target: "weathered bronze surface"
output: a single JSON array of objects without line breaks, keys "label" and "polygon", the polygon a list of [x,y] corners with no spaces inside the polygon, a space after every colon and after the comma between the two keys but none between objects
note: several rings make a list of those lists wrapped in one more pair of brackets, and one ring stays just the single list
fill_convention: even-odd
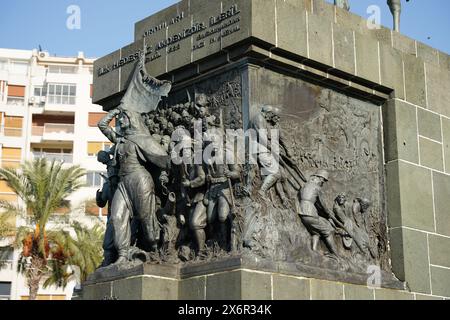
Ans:
[{"label": "weathered bronze surface", "polygon": [[[129,90],[147,86],[152,89],[140,91],[142,95],[150,95],[152,99],[135,96],[131,111],[125,98],[119,108],[111,110],[98,126],[115,145],[105,164],[116,163],[119,179],[118,187],[112,200],[109,236],[105,240],[105,249],[113,242],[118,256],[113,262],[109,250],[105,251],[105,265],[114,262],[112,267],[100,269],[91,279],[96,279],[109,270],[132,268],[141,263],[196,266],[237,257],[268,263],[302,265],[300,273],[330,275],[325,270],[337,270],[348,273],[349,278],[366,273],[369,266],[378,266],[385,274],[390,274],[384,194],[383,152],[381,134],[380,106],[348,97],[341,93],[263,68],[243,63],[176,87],[161,103],[150,106],[147,101],[156,101],[167,93],[170,83],[158,81],[147,74],[142,63],[137,65],[133,84]],[[219,140],[231,128],[236,136],[244,136],[244,130],[251,129],[257,145],[267,145],[267,149],[259,149],[254,155],[249,145],[254,141],[247,137],[244,156],[235,154],[237,162],[214,163],[214,159],[201,157],[209,149],[214,156],[229,147]],[[195,155],[200,152],[201,163],[175,163],[176,154],[186,160]],[[194,142],[187,149],[176,149],[182,137],[194,137]],[[119,118],[117,132],[106,126],[114,116]],[[279,166],[274,169],[270,164],[279,161]]]},{"label": "weathered bronze surface", "polygon": [[[136,43],[119,51],[120,61],[114,53],[105,60],[111,60],[98,70],[95,81],[100,92],[99,99],[109,111],[98,127],[114,145],[110,152],[99,154],[99,161],[107,166],[108,182],[97,196],[98,206],[109,204],[109,221],[104,245],[105,257],[102,267],[90,278],[89,283],[132,274],[136,270],[157,265],[191,275],[241,267],[365,284],[369,274],[378,268],[382,285],[394,288],[402,287],[391,273],[386,217],[381,105],[350,96],[323,79],[287,69],[285,65],[275,64],[248,49],[249,55],[234,53],[246,46],[239,37],[249,37],[240,26],[250,19],[243,0],[215,10],[223,12],[204,20],[209,14],[200,11],[198,23],[187,20],[187,11],[192,16],[195,1],[186,9],[184,1],[166,10],[160,20],[149,18],[137,24]],[[235,36],[239,45],[228,50],[225,61],[219,51],[230,38]],[[187,62],[175,59],[180,68],[167,67],[173,56],[180,57],[187,54]],[[148,71],[160,75],[165,73],[173,82],[156,80]],[[159,38],[165,28],[175,36]],[[120,79],[120,85],[109,83],[112,78]],[[159,70],[158,63],[165,60],[166,66]],[[117,128],[109,127],[115,117]],[[204,46],[190,46],[208,40]],[[196,57],[203,63],[192,65]],[[207,59],[200,58],[202,51]]]}]

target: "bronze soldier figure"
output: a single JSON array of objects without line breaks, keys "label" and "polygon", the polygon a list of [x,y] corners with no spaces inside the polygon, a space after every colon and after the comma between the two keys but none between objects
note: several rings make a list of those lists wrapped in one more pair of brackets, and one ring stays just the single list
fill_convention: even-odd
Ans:
[{"label": "bronze soldier figure", "polygon": [[96,200],[97,206],[101,208],[108,206],[107,224],[103,243],[104,257],[101,267],[106,267],[113,263],[117,260],[117,251],[114,245],[114,232],[111,217],[111,207],[113,198],[118,186],[119,180],[117,163],[113,157],[112,160],[110,156],[114,154],[115,146],[109,151],[111,152],[100,151],[97,156],[97,160],[101,163],[107,166],[107,175],[105,183],[103,185],[102,190],[97,190]]},{"label": "bronze soldier figure", "polygon": [[[347,196],[342,193],[337,196],[334,204],[333,211],[338,221],[342,223],[346,230],[347,230],[353,234],[354,226],[352,217],[353,216],[349,215],[350,206],[347,200]],[[353,238],[346,232],[342,233],[343,244],[346,249],[351,249],[353,242]]]},{"label": "bronze soldier figure", "polygon": [[322,238],[331,254],[338,255],[334,237],[334,228],[330,221],[319,215],[318,209],[320,209],[321,213],[331,217],[332,214],[326,207],[321,199],[321,190],[325,182],[328,182],[329,175],[327,171],[323,170],[319,170],[316,174],[312,175],[306,184],[302,189],[300,194],[301,200],[300,206],[301,208],[301,212],[300,216],[303,223],[311,234],[312,236],[312,247],[313,251],[317,251],[320,238]]},{"label": "bronze soldier figure", "polygon": [[[234,164],[232,157],[225,151],[224,142],[219,138],[218,140],[211,142],[213,155],[207,162],[207,180],[209,184],[208,190],[206,195],[207,211],[207,221],[208,225],[213,226],[214,222],[218,219],[219,228],[218,232],[219,244],[226,251],[230,250],[231,228],[227,227],[227,222],[231,222],[230,220],[233,207],[232,191],[230,187],[230,181],[235,181],[240,179],[240,171],[238,166]],[[224,160],[220,161],[218,157],[223,157]],[[213,141],[215,137],[211,137]]]},{"label": "bronze soldier figure", "polygon": [[[263,106],[260,111],[251,119],[250,128],[256,131],[258,148],[258,162],[262,169],[261,173],[263,177],[263,183],[260,190],[260,194],[264,197],[271,188],[275,186],[276,190],[284,205],[288,206],[288,200],[285,193],[284,184],[289,183],[296,190],[300,190],[302,183],[306,181],[303,174],[298,168],[292,160],[289,152],[284,142],[279,129],[280,111],[278,108],[271,106]],[[272,130],[277,130],[278,134],[278,141],[271,136]]]},{"label": "bronze soldier figure", "polygon": [[197,249],[198,255],[203,256],[205,249],[206,237],[205,230],[207,221],[206,208],[204,201],[206,189],[206,174],[203,165],[199,164],[188,165],[188,175],[182,183],[185,188],[188,188],[189,198],[190,200],[189,227],[193,234],[193,236]]},{"label": "bronze soldier figure", "polygon": [[[126,111],[119,109],[113,109],[99,122],[98,127],[107,138],[116,145],[115,157],[119,162],[120,167],[119,172],[120,181],[112,202],[111,211],[111,218],[114,228],[114,241],[119,257],[116,263],[122,263],[129,260],[129,255],[131,236],[130,220],[134,218],[138,219],[142,227],[144,240],[150,251],[156,251],[160,235],[160,226],[156,216],[156,210],[155,187],[153,179],[146,167],[153,165],[165,169],[169,163],[169,158],[158,142],[149,135],[143,119],[139,113],[131,111]],[[116,133],[108,124],[118,115],[118,123],[120,127],[120,134]]]},{"label": "bronze soldier figure", "polygon": [[354,200],[352,209],[355,221],[356,221],[356,225],[354,228],[355,237],[359,244],[362,250],[368,255],[370,254],[373,258],[376,258],[376,253],[370,243],[369,233],[366,222],[366,215],[371,205],[370,201],[368,199],[358,198]]},{"label": "bronze soldier figure", "polygon": [[170,192],[167,197],[167,203],[163,207],[159,198],[157,198],[157,203],[158,207],[160,207],[157,211],[157,217],[161,224],[162,231],[161,232],[161,246],[160,250],[162,253],[170,256],[170,254],[176,251],[177,242],[180,234],[180,227],[178,219],[176,215],[176,210],[177,198],[175,193]]}]

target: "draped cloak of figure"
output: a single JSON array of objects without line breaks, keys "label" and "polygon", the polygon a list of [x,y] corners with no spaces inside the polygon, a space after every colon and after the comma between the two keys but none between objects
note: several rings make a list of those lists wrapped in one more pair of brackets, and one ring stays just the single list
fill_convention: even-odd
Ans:
[{"label": "draped cloak of figure", "polygon": [[[145,249],[156,251],[160,236],[161,227],[156,216],[156,201],[154,180],[150,172],[156,172],[160,169],[167,169],[170,165],[170,157],[160,144],[150,135],[142,114],[156,110],[162,96],[167,96],[171,89],[172,85],[169,81],[160,81],[149,75],[146,71],[145,66],[147,47],[144,39],[144,49],[140,54],[140,59],[137,65],[132,79],[118,109],[111,110],[97,126],[107,138],[116,145],[115,156],[120,165],[118,189],[113,198],[111,209],[111,218],[114,228],[114,241],[119,257],[116,263],[122,263],[131,259],[131,232],[130,221],[134,218],[140,222]],[[121,134],[116,133],[108,124],[117,116]]]},{"label": "draped cloak of figure", "polygon": [[123,132],[120,136],[108,126],[118,111],[113,109],[99,124],[100,129],[110,141],[116,144],[116,156],[120,164],[119,176],[120,180],[117,191],[114,196],[111,208],[111,218],[114,228],[114,241],[119,254],[119,259],[127,259],[131,243],[131,233],[130,222],[133,217],[139,220],[142,229],[144,242],[152,251],[156,250],[160,234],[160,226],[156,216],[156,209],[155,186],[152,176],[149,171],[149,167],[153,165],[163,169],[167,168],[169,164],[169,157],[157,141],[147,134],[143,134],[145,127],[141,115],[132,111],[121,111],[119,122]]}]

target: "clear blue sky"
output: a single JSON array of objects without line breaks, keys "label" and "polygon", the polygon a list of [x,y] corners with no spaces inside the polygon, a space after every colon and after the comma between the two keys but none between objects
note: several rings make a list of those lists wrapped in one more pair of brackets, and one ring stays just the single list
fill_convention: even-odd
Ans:
[{"label": "clear blue sky", "polygon": [[[14,0],[4,2],[0,11],[0,47],[5,48],[28,49],[36,48],[40,45],[52,54],[67,56],[74,56],[79,51],[84,51],[88,57],[99,57],[107,54],[133,41],[134,31],[134,23],[160,10],[179,1],[176,0],[130,0],[126,1],[108,0]],[[412,0],[408,3],[403,0],[402,33],[450,54],[450,0]],[[368,17],[366,10],[369,5],[378,5],[382,11],[382,24],[390,27],[392,23],[390,13],[385,0],[350,0],[351,6],[351,11],[361,16]],[[70,30],[65,26],[69,15],[65,12],[70,5],[78,5],[81,10],[81,30]]]}]

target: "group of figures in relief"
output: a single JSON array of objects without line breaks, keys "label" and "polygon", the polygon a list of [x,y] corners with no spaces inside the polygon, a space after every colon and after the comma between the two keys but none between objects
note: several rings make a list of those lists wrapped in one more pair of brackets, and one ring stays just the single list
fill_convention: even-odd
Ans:
[{"label": "group of figures in relief", "polygon": [[[270,206],[275,195],[282,206],[300,219],[310,234],[312,251],[321,251],[320,244],[321,239],[328,250],[327,256],[339,259],[341,255],[336,245],[336,239],[341,238],[345,249],[361,251],[368,259],[376,258],[377,253],[370,244],[365,216],[370,207],[368,199],[358,198],[351,202],[344,193],[337,196],[332,210],[328,209],[321,197],[322,188],[329,179],[329,172],[320,170],[307,179],[295,163],[282,137],[272,137],[269,133],[279,129],[280,109],[272,106],[261,106],[250,120],[250,126],[256,133],[256,141],[261,147],[257,149],[256,164],[252,166],[245,160],[243,165],[228,157],[223,120],[211,112],[206,94],[198,94],[193,101],[169,107],[158,105],[162,96],[167,96],[171,88],[170,82],[157,80],[146,74],[142,56],[130,86],[119,107],[110,111],[98,125],[101,131],[115,145],[107,152],[102,150],[98,155],[98,160],[107,166],[108,178],[102,189],[97,192],[97,204],[101,207],[108,207],[108,221],[104,244],[104,258],[103,267],[137,260],[162,262],[195,261],[208,259],[217,252],[221,254],[235,254],[245,250],[252,250],[253,244],[248,232],[253,226],[241,222],[246,219],[240,206],[244,198],[265,202]],[[196,156],[196,152],[200,152],[201,164],[185,161],[177,163],[173,160],[181,154],[176,145],[185,138],[201,135],[201,141],[194,140],[191,148],[181,148],[183,159]],[[204,152],[207,148],[212,157],[205,157]],[[111,127],[112,120],[116,118],[116,128]]]}]

